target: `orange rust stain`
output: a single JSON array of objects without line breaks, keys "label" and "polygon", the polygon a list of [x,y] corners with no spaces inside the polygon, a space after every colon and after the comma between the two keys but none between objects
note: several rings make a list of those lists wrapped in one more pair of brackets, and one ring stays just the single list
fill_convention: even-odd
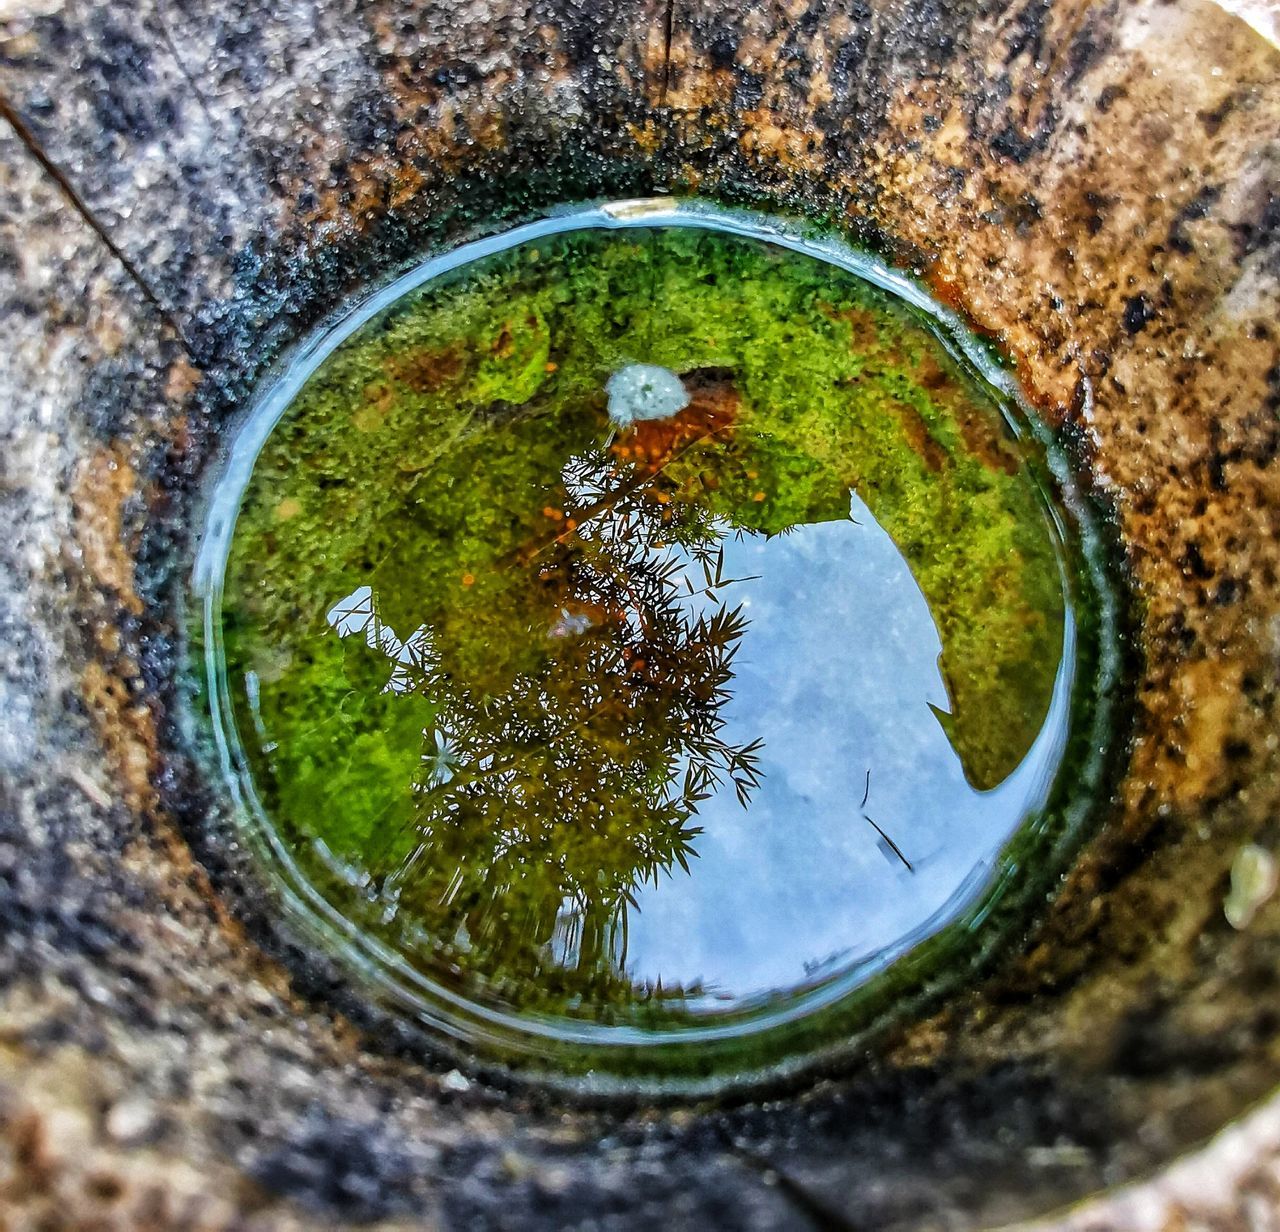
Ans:
[{"label": "orange rust stain", "polygon": [[944,1010],[939,1014],[904,1028],[900,1036],[889,1045],[887,1058],[891,1064],[904,1068],[935,1063],[942,1055],[951,1042],[954,1029],[953,1016],[951,1010]]},{"label": "orange rust stain", "polygon": [[679,117],[682,113],[696,116],[702,123],[680,124],[680,136],[690,145],[706,144],[711,140],[715,125],[706,123],[709,118],[729,114],[738,77],[731,70],[687,71],[677,43],[673,44],[672,71],[667,90],[666,105]]},{"label": "orange rust stain", "polygon": [[99,649],[109,656],[114,656],[120,653],[122,646],[122,637],[119,627],[115,624],[105,620],[101,620],[94,623],[94,640]]},{"label": "orange rust stain", "polygon": [[143,605],[135,590],[132,558],[124,536],[125,504],[136,493],[136,476],[122,445],[101,448],[83,463],[76,478],[73,495],[76,518],[75,529],[86,569],[97,584],[114,595],[134,615],[142,614]]},{"label": "orange rust stain", "polygon": [[741,400],[732,383],[726,380],[691,374],[685,377],[685,384],[690,396],[690,404],[676,415],[666,420],[640,421],[612,445],[612,452],[620,458],[635,462],[643,468],[655,472],[671,460],[683,449],[702,439],[723,439],[731,430],[736,420]]},{"label": "orange rust stain", "polygon": [[1012,446],[1002,438],[999,426],[992,421],[992,417],[963,400],[958,407],[953,407],[961,434],[968,452],[986,467],[1012,475],[1017,473],[1020,465],[1018,457]]},{"label": "orange rust stain", "polygon": [[1185,808],[1207,799],[1223,779],[1228,767],[1224,749],[1232,735],[1239,708],[1242,667],[1237,663],[1207,660],[1185,665],[1173,680],[1173,697],[1181,706],[1181,713],[1174,721],[1182,763],[1180,772],[1168,776],[1173,802]]},{"label": "orange rust stain", "polygon": [[[420,347],[397,353],[383,362],[387,373],[416,392],[428,393],[436,391],[462,375],[466,365],[465,351],[460,345],[455,344],[445,347]],[[395,397],[388,390],[386,396]]]},{"label": "orange rust stain", "polygon": [[[164,874],[166,894],[184,896],[193,892],[201,908],[239,953],[250,948],[242,926],[228,911],[161,802],[154,784],[162,763],[153,711],[134,686],[138,671],[137,664],[127,656],[118,656],[111,671],[99,661],[88,662],[80,677],[81,693],[114,777],[114,792],[131,813],[150,823],[149,829],[126,845],[121,855],[125,862],[149,875],[158,867],[172,870]],[[157,866],[157,851],[162,853],[162,863]]]},{"label": "orange rust stain", "polygon": [[651,121],[647,120],[639,125],[632,123],[628,125],[628,134],[639,151],[643,154],[650,156],[655,155],[661,145],[663,137],[663,131],[661,127]]},{"label": "orange rust stain", "polygon": [[509,358],[514,350],[514,344],[512,326],[511,321],[506,321],[503,325],[491,346],[492,353],[499,358]]},{"label": "orange rust stain", "polygon": [[[916,378],[933,395],[943,401],[955,417],[969,452],[986,466],[1013,474],[1018,468],[1018,457],[1000,435],[999,425],[973,405],[953,379],[932,357],[926,355],[914,364]],[[829,319],[849,324],[851,349],[859,354],[896,367],[906,367],[910,362],[896,346],[884,347],[874,315],[856,306],[838,310],[834,306],[824,304],[819,307]],[[927,427],[915,412],[900,405],[897,409],[903,419],[913,448],[933,471],[939,470],[946,460],[945,454],[929,434]]]},{"label": "orange rust stain", "polygon": [[989,469],[1015,474],[1019,468],[1019,459],[1012,445],[1002,434],[1002,425],[995,412],[985,412],[975,404],[956,380],[933,357],[925,355],[918,365],[918,378],[922,386],[951,414],[959,429],[969,454]]},{"label": "orange rust stain", "polygon": [[1005,341],[1005,350],[1013,358],[1015,367],[1020,374],[1019,387],[1025,399],[1049,427],[1057,429],[1067,420],[1078,380],[1078,372],[1066,369],[1051,375],[1047,372],[1038,344],[1028,347],[1020,343],[1015,344]]},{"label": "orange rust stain", "polygon": [[164,388],[164,395],[166,400],[173,403],[180,403],[186,400],[198,386],[203,378],[202,372],[185,358],[181,358],[172,364],[169,370]]},{"label": "orange rust stain", "polygon": [[[961,283],[945,272],[940,263],[935,262],[930,268],[926,278],[927,285],[934,296],[942,305],[967,318],[968,307]],[[991,337],[990,332],[968,322],[975,331]]]},{"label": "orange rust stain", "polygon": [[743,115],[745,129],[741,141],[746,154],[772,159],[788,170],[822,174],[825,162],[817,138],[809,127],[796,127],[783,116],[775,116],[767,108],[761,108]]},{"label": "orange rust stain", "polygon": [[921,459],[929,471],[936,473],[944,469],[949,462],[946,452],[931,435],[927,424],[916,409],[905,403],[896,402],[891,404],[894,411],[902,425],[908,444]]},{"label": "orange rust stain", "polygon": [[178,414],[161,426],[161,431],[167,435],[173,450],[178,456],[186,455],[192,447],[192,438],[190,418],[185,414]]},{"label": "orange rust stain", "polygon": [[683,42],[687,54],[688,36],[674,35],[670,48],[670,61],[668,65],[666,41],[663,29],[659,23],[646,23],[641,36],[637,40],[640,65],[647,79],[658,84],[669,71],[673,71],[681,57],[680,50]]},{"label": "orange rust stain", "polygon": [[1000,426],[992,422],[992,417],[985,414],[966,400],[962,400],[959,406],[952,407],[967,451],[989,470],[1002,470],[1007,475],[1017,475],[1020,464],[1016,450],[1002,437]]},{"label": "orange rust stain", "polygon": [[886,345],[879,329],[875,315],[868,310],[855,306],[838,309],[829,304],[821,303],[818,308],[832,321],[846,323],[850,329],[850,350],[856,354],[893,367],[907,367],[910,361],[896,345]]},{"label": "orange rust stain", "polygon": [[391,173],[387,196],[388,206],[393,209],[401,207],[411,201],[418,195],[426,181],[425,175],[411,162],[404,162],[394,168]]},{"label": "orange rust stain", "polygon": [[145,608],[135,589],[131,547],[125,532],[127,502],[137,493],[137,475],[120,442],[95,451],[80,467],[72,490],[76,535],[88,579],[98,588],[89,602],[94,640],[105,661],[91,660],[80,675],[81,693],[113,773],[115,792],[131,812],[151,822],[149,836],[126,847],[125,859],[136,858],[141,864],[154,864],[155,857],[135,848],[158,843],[182,881],[196,889],[206,910],[236,939],[243,939],[242,931],[226,912],[161,803],[154,785],[162,765],[153,712],[145,697],[136,660],[130,656],[116,616],[119,608],[138,616]]},{"label": "orange rust stain", "polygon": [[159,763],[158,743],[150,708],[135,699],[128,683],[122,676],[109,673],[101,663],[92,661],[85,667],[82,677],[82,691],[85,702],[97,722],[100,738],[115,771],[124,801],[132,811],[152,815],[158,810],[158,798],[151,781],[152,768]]}]

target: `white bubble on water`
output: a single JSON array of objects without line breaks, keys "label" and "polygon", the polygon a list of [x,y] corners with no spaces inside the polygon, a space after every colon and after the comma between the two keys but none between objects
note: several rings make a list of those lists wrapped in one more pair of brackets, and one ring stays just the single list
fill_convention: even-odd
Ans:
[{"label": "white bubble on water", "polygon": [[625,428],[638,421],[667,419],[676,414],[689,404],[689,395],[678,375],[666,368],[657,365],[636,363],[625,366],[612,375],[605,386],[608,397],[608,411],[613,423]]}]

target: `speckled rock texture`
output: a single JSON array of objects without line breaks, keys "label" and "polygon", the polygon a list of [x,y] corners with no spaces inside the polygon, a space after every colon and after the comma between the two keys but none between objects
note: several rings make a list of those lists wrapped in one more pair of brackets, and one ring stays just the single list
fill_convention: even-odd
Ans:
[{"label": "speckled rock texture", "polygon": [[[0,1226],[8,1228],[975,1228],[1039,1218],[1039,1229],[1280,1229],[1280,901],[1237,931],[1222,914],[1231,863],[1243,844],[1280,841],[1280,53],[1254,27],[1206,0],[900,0],[412,2],[407,0],[7,1],[0,3],[0,1153]],[[1110,814],[1024,940],[958,997],[884,1029],[855,1063],[738,1102],[590,1107],[465,1076],[411,1028],[361,1006],[358,989],[261,910],[186,717],[180,633],[193,504],[240,404],[277,355],[351,294],[436,246],[572,200],[688,192],[817,218],[896,258],[1016,358],[1026,390],[1113,514],[1134,579],[1133,731]]]}]

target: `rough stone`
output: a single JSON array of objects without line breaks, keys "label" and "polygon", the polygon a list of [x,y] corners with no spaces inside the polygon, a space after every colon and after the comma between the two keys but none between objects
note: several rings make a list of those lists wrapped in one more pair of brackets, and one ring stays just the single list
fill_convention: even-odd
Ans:
[{"label": "rough stone", "polygon": [[[46,2],[0,8],[0,91],[12,120],[0,133],[0,503],[0,1151],[0,1216],[12,1225],[287,1229],[361,1223],[387,1227],[974,1227],[1034,1217],[1195,1152],[1158,1179],[1107,1195],[1047,1226],[1083,1229],[1277,1227],[1280,901],[1262,902],[1247,929],[1232,929],[1221,910],[1236,852],[1280,841],[1280,333],[1280,54],[1251,27],[1204,0],[723,4],[431,4],[149,0],[130,6]],[[1113,514],[1136,593],[1134,741],[1107,821],[1028,936],[960,997],[885,1030],[862,1059],[731,1104],[593,1107],[477,1079],[408,1025],[368,1008],[345,976],[269,915],[185,720],[180,603],[198,490],[241,400],[277,355],[349,295],[434,246],[574,197],[689,191],[814,217],[894,256],[1015,358],[1022,383]]]}]

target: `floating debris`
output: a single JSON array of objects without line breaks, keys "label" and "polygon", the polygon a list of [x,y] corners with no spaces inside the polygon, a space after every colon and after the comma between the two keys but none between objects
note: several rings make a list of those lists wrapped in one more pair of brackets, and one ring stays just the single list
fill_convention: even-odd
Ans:
[{"label": "floating debris", "polygon": [[876,822],[864,813],[863,817],[876,831],[879,836],[892,852],[910,872],[914,872],[914,868],[898,846]]},{"label": "floating debris", "polygon": [[609,417],[617,426],[625,428],[638,421],[661,420],[670,418],[685,408],[691,399],[679,376],[667,368],[650,364],[630,364],[614,373],[606,384]]},{"label": "floating debris", "polygon": [[591,629],[593,623],[590,617],[583,613],[572,612],[566,607],[562,607],[558,617],[550,630],[550,637],[555,638],[566,638],[582,634]]}]

